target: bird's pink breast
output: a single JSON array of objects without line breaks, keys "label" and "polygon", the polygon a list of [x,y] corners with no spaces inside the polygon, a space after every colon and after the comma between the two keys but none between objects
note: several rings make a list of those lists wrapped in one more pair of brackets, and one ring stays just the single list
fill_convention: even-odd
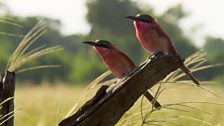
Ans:
[{"label": "bird's pink breast", "polygon": [[122,77],[127,73],[133,68],[135,67],[134,63],[124,54],[118,50],[114,49],[113,50],[105,49],[102,50],[102,48],[100,49],[98,48],[97,50],[104,62],[110,70],[116,77],[120,78]]},{"label": "bird's pink breast", "polygon": [[160,35],[153,25],[146,23],[141,23],[143,22],[139,23],[137,22],[136,24],[135,22],[136,34],[136,35],[141,44],[146,51],[150,52],[154,52],[159,51],[168,52],[169,48],[168,50],[168,43],[166,38],[163,37],[165,36],[160,36]]}]

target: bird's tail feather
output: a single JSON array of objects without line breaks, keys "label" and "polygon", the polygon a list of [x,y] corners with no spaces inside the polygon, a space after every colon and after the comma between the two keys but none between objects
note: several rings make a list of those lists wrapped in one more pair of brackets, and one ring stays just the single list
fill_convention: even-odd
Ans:
[{"label": "bird's tail feather", "polygon": [[162,107],[162,105],[158,102],[156,98],[151,95],[147,90],[144,94],[145,97],[147,98],[149,102],[151,102],[153,106],[157,109],[163,108]]},{"label": "bird's tail feather", "polygon": [[189,69],[183,64],[184,65],[181,65],[180,69],[193,81],[196,85],[200,85],[199,81],[194,77]]}]

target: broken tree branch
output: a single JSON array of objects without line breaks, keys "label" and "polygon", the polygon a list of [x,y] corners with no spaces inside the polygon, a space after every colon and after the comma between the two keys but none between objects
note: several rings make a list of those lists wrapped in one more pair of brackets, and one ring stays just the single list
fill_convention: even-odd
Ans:
[{"label": "broken tree branch", "polygon": [[171,72],[179,68],[183,61],[178,60],[174,55],[167,55],[159,54],[154,57],[149,59],[145,62],[139,67],[131,71],[127,77],[121,79],[116,81],[110,86],[103,86],[99,89],[94,97],[88,101],[73,115],[63,120],[58,124],[61,126],[77,126],[75,125],[82,126],[112,126],[116,124],[125,112],[129,110],[141,95],[150,88],[163,79]]}]

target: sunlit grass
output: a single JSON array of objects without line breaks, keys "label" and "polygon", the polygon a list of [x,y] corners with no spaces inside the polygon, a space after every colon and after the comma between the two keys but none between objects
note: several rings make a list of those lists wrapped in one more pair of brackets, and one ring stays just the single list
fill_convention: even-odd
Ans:
[{"label": "sunlit grass", "polygon": [[20,111],[16,113],[15,114],[15,122],[16,126],[56,126],[58,123],[67,113],[78,100],[81,95],[84,88],[85,87],[77,87],[68,86],[66,87],[62,85],[60,86],[27,86],[17,87],[17,89],[15,95],[15,110],[20,109]]},{"label": "sunlit grass", "polygon": [[[14,20],[10,18],[0,17],[0,23],[4,23],[18,28],[23,28],[23,26],[13,21]],[[7,33],[3,31],[0,31],[0,35],[6,36],[17,37],[24,37],[24,35],[20,35],[12,33]]]},{"label": "sunlit grass", "polygon": [[[55,126],[58,122],[62,120],[68,112],[73,107],[74,103],[80,102],[80,96],[81,98],[85,87],[69,86],[58,86],[54,87],[48,86],[34,86],[30,87],[26,86],[24,87],[17,87],[15,98],[15,105],[16,109],[22,109],[15,114],[15,122],[16,126]],[[196,102],[189,105],[208,111],[218,116],[224,117],[223,105],[209,104],[204,103],[201,101],[206,101],[210,103],[220,103],[224,102],[208,93],[198,89],[191,85],[183,85],[177,87],[168,89],[159,97],[159,101],[162,105],[169,104],[184,102]],[[169,109],[165,109],[160,111],[154,112],[150,119],[154,121],[158,119],[161,120],[172,121],[178,123],[183,125],[181,126],[193,126],[202,125],[198,122],[188,118],[198,118],[202,120],[206,120],[212,124],[217,124],[224,125],[224,121],[220,119],[212,117],[201,112],[193,111],[189,108],[184,110],[188,112],[183,112]],[[118,123],[117,126],[138,126],[142,122],[140,113],[141,107],[141,98],[135,104],[123,117]],[[214,87],[206,86],[206,88],[212,90],[220,96],[224,98],[224,89],[221,87]],[[143,104],[144,104],[143,108],[144,112],[151,110],[151,106],[148,101],[144,99]],[[174,126],[171,124],[165,124],[161,126]],[[78,109],[80,105],[76,106],[76,110]],[[174,107],[177,109],[184,109],[182,108],[178,108]],[[178,119],[174,117],[179,116]],[[157,87],[154,87],[155,90]]]},{"label": "sunlit grass", "polygon": [[21,68],[22,66],[32,60],[37,59],[40,57],[50,53],[52,53],[56,51],[62,50],[62,47],[59,46],[47,47],[45,45],[38,47],[35,48],[29,51],[27,51],[32,44],[36,42],[36,40],[42,36],[46,31],[44,23],[40,20],[23,38],[18,46],[13,53],[9,59],[8,63],[6,67],[6,70],[16,72],[22,72],[35,69],[50,68],[54,67],[58,67],[58,65],[47,65],[33,66],[26,68]]},{"label": "sunlit grass", "polygon": [[[5,71],[16,72],[16,73],[30,70],[48,68],[52,68],[59,67],[59,65],[44,65],[34,66],[23,68],[23,66],[29,62],[29,61],[37,59],[40,57],[50,53],[52,53],[56,51],[62,50],[62,47],[58,46],[49,47],[43,46],[37,47],[28,51],[28,50],[32,44],[36,42],[36,40],[42,36],[46,31],[44,23],[40,20],[25,36],[21,35],[18,35],[11,33],[0,32],[1,35],[10,36],[21,37],[22,39],[18,46],[13,53],[9,59],[9,60],[5,69]],[[13,109],[15,110],[4,115],[0,115],[0,125],[1,125],[14,116],[15,112],[19,110],[20,109]],[[17,27],[22,28],[24,27],[16,23],[12,20],[8,18],[0,18],[0,22],[3,23],[11,25]],[[0,103],[0,109],[4,109],[2,106],[6,101],[14,99],[12,98],[8,98]],[[4,86],[5,83],[4,76],[1,80]]]},{"label": "sunlit grass", "polygon": [[[162,93],[158,99],[163,106],[162,110],[157,110],[153,111],[150,115],[146,115],[152,111],[151,106],[146,99],[143,100],[139,99],[135,104],[123,117],[118,123],[117,126],[121,126],[125,125],[129,126],[149,125],[160,125],[171,126],[176,125],[172,123],[175,123],[179,126],[190,126],[205,125],[212,124],[212,126],[219,124],[222,125],[224,124],[223,117],[224,119],[223,100],[219,99],[212,95],[197,88],[193,88],[196,86],[188,85],[182,85],[177,87],[167,89]],[[221,87],[214,87],[206,86],[207,89],[212,90],[221,97],[224,97],[224,92],[223,94],[224,89]],[[145,117],[143,124],[141,115],[141,110],[143,117]],[[159,87],[155,87],[153,89],[155,90]]]}]

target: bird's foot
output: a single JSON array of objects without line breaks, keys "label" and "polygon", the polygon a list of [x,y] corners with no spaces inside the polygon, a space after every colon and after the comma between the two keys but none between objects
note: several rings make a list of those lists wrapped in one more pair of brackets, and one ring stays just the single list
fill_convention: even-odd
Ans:
[{"label": "bird's foot", "polygon": [[150,59],[155,59],[155,58],[160,56],[163,55],[168,55],[162,51],[152,51],[154,52],[150,55]]}]

